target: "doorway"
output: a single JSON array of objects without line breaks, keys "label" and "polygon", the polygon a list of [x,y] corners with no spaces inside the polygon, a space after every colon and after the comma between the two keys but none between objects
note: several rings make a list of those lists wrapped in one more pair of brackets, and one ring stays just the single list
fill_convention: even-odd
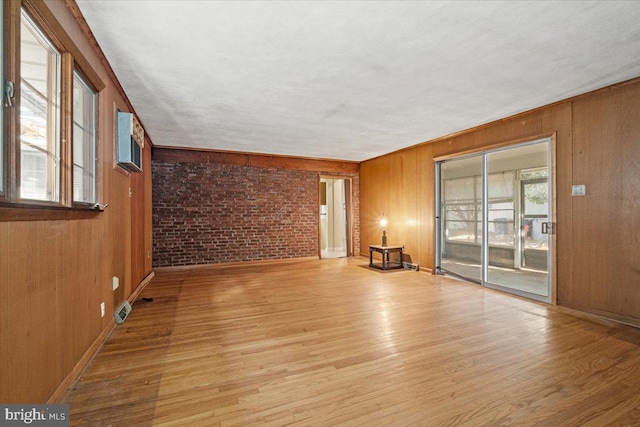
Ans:
[{"label": "doorway", "polygon": [[436,266],[439,273],[453,276],[477,283],[487,287],[546,302],[552,302],[552,235],[552,175],[551,137],[544,139],[436,162],[437,210],[437,237]]},{"label": "doorway", "polygon": [[352,255],[351,242],[351,217],[350,213],[351,199],[351,179],[343,178],[321,177],[319,184],[319,192],[320,196],[319,207],[319,230],[320,258],[335,258],[346,257]]}]

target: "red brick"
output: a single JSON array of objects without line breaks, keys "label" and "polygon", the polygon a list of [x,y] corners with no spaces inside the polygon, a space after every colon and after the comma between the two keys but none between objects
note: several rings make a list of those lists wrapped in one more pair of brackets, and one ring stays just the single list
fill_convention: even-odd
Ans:
[{"label": "red brick", "polygon": [[[153,199],[153,232],[154,266],[170,266],[318,256],[318,188],[319,176],[323,171],[304,171],[262,168],[219,164],[174,162],[154,160],[152,164]],[[359,182],[357,174],[346,175],[353,183],[353,202],[354,253],[359,251]]]}]

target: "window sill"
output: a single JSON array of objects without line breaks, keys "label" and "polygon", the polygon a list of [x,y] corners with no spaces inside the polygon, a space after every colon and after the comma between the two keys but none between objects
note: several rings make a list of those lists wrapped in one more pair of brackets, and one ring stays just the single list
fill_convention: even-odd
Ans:
[{"label": "window sill", "polygon": [[19,221],[41,221],[64,220],[70,220],[89,219],[97,217],[105,209],[86,207],[69,207],[47,206],[38,206],[27,204],[14,204],[12,205],[0,205],[0,222]]}]

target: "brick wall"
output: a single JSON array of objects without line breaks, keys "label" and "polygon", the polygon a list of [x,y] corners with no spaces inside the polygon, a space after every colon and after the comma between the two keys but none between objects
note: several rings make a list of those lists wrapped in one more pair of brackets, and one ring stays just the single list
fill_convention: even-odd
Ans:
[{"label": "brick wall", "polygon": [[[318,256],[318,182],[319,172],[209,163],[154,160],[152,164],[153,184],[153,266],[170,266]],[[354,195],[354,253],[359,252],[358,174],[333,174],[332,176],[342,175],[353,179]]]}]

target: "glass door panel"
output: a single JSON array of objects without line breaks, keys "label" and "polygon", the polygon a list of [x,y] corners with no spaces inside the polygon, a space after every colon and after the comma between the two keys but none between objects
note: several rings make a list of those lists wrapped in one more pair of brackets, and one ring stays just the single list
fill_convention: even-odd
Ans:
[{"label": "glass door panel", "polygon": [[549,197],[547,173],[548,167],[548,141],[539,143],[526,145],[487,153],[487,201],[488,253],[486,282],[488,286],[494,285],[514,291],[544,297],[549,296],[549,286],[547,262],[548,258],[549,235],[541,232],[548,221],[549,205]]},{"label": "glass door panel", "polygon": [[441,221],[440,234],[440,269],[445,273],[460,277],[474,282],[481,283],[482,277],[482,183],[482,155],[452,160],[441,163],[440,168],[440,217]]}]

